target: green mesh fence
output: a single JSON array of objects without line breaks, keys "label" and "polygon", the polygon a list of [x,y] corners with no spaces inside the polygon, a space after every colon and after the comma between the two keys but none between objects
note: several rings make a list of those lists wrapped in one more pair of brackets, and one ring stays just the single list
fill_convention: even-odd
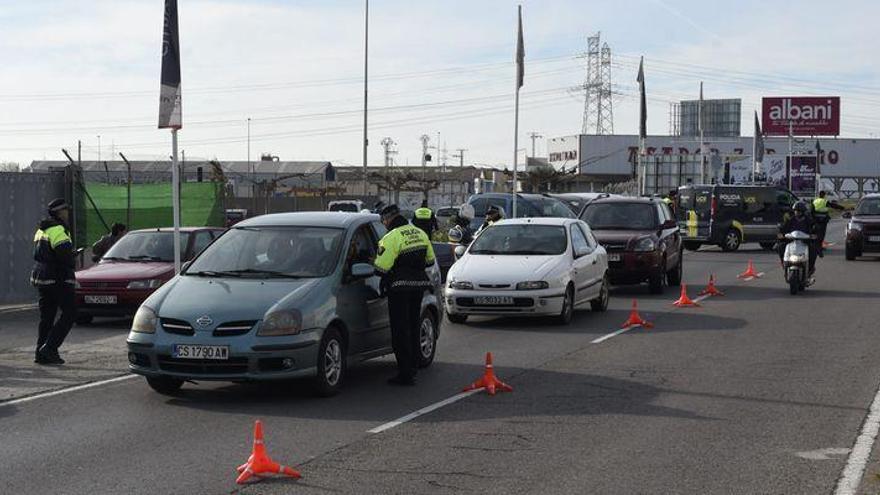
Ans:
[{"label": "green mesh fence", "polygon": [[[161,227],[169,227],[173,226],[172,199],[171,183],[155,184],[136,184],[131,186],[131,222],[127,221],[128,190],[126,186],[111,185],[86,182],[85,187],[108,226],[116,222],[127,224],[130,230]],[[181,185],[181,226],[223,226],[224,216],[222,204],[222,185],[211,182],[185,183]],[[79,246],[90,246],[108,232],[91,203],[83,196],[82,201],[78,201],[77,230],[79,234],[78,242]]]}]

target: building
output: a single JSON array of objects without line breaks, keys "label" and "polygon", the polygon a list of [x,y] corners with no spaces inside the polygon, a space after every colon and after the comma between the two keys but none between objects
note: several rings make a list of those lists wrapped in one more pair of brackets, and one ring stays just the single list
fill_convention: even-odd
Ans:
[{"label": "building", "polygon": [[[710,137],[735,138],[741,136],[741,99],[704,99],[702,103],[703,121],[703,136]],[[671,134],[682,137],[695,137],[700,135],[700,121],[699,117],[700,111],[700,100],[687,100],[680,102],[673,117],[676,121],[674,130]]]},{"label": "building", "polygon": [[[457,206],[465,202],[470,195],[482,190],[493,190],[497,171],[469,166],[465,167],[368,167],[367,178],[367,197],[380,199],[387,203],[397,203],[402,210],[416,210],[423,200],[427,198],[432,208],[451,206]],[[363,167],[337,167],[337,183],[343,196],[354,198],[363,198]]]}]

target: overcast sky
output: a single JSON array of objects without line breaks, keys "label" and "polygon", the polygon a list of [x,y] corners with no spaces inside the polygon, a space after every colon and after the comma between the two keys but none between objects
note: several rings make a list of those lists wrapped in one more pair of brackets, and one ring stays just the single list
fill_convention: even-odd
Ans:
[{"label": "overcast sky", "polygon": [[[880,1],[826,1],[562,0],[524,0],[523,7],[526,55],[525,84],[521,92],[520,147],[531,150],[530,131],[554,138],[580,132],[584,97],[574,87],[583,83],[586,36],[600,30],[613,53],[614,131],[631,134],[637,131],[636,69],[639,55],[644,55],[649,99],[649,134],[669,132],[669,102],[697,97],[700,80],[704,80],[706,98],[743,98],[743,134],[751,134],[752,113],[764,95],[842,95],[842,134],[847,137],[880,137],[880,60],[876,30]],[[251,118],[251,158],[267,152],[286,160],[329,160],[337,164],[361,165],[364,1],[345,0],[179,0],[184,127],[178,136],[187,157],[247,160],[247,117]],[[103,159],[118,151],[138,160],[169,156],[170,132],[156,129],[163,0],[0,0],[0,160],[26,164],[35,159],[63,159],[62,146],[75,153],[77,139],[83,140],[83,159],[97,159],[99,134]],[[397,144],[396,164],[419,164],[420,134],[429,134],[433,145],[438,132],[450,155],[464,147],[466,164],[510,164],[513,151],[513,103],[516,2],[503,0],[372,0],[370,7],[370,165],[383,163],[382,138],[391,137]],[[538,155],[545,153],[544,139],[537,140]]]}]

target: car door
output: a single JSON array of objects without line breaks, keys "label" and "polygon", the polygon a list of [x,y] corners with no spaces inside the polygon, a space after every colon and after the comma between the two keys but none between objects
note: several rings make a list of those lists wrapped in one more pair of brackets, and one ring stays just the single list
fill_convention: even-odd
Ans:
[{"label": "car door", "polygon": [[390,324],[387,297],[380,294],[380,277],[376,275],[363,279],[355,279],[351,277],[351,267],[357,263],[371,263],[375,258],[377,250],[377,241],[373,232],[369,225],[362,225],[353,233],[346,250],[346,256],[338,299],[338,309],[351,333],[350,353],[354,354],[369,353],[390,347]]},{"label": "car door", "polygon": [[664,203],[658,203],[660,223],[661,227],[660,232],[660,241],[665,247],[668,263],[667,267],[673,267],[680,262],[681,252],[681,233],[670,207]]},{"label": "car door", "polygon": [[572,254],[573,262],[572,276],[575,286],[575,303],[579,304],[595,297],[599,284],[596,283],[598,265],[595,252],[595,248],[590,246],[584,233],[576,223],[569,224],[569,234],[572,247]]}]

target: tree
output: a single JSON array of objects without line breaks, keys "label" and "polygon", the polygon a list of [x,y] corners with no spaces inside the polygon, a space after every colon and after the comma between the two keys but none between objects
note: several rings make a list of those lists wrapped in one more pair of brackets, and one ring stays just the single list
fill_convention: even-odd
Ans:
[{"label": "tree", "polygon": [[20,172],[21,170],[20,164],[13,162],[0,162],[0,172]]}]

